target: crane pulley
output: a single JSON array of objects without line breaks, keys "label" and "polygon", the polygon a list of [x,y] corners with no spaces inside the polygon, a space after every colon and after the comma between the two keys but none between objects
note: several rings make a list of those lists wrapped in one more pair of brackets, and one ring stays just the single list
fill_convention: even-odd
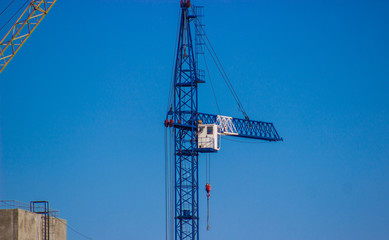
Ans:
[{"label": "crane pulley", "polygon": [[206,183],[205,190],[206,188],[207,196],[207,230],[210,230],[210,224],[209,209],[209,199],[211,190],[211,186],[210,183]]}]

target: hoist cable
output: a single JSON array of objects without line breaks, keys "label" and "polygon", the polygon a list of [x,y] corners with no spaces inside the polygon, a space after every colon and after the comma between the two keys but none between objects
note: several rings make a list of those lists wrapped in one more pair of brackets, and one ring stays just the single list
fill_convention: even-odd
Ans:
[{"label": "hoist cable", "polygon": [[211,160],[209,152],[208,154],[205,154],[206,158],[206,183],[211,183]]},{"label": "hoist cable", "polygon": [[210,223],[209,208],[210,208],[209,197],[207,197],[207,229],[209,232],[210,228]]},{"label": "hoist cable", "polygon": [[166,140],[167,144],[166,151],[167,149],[167,169],[168,167],[167,174],[168,174],[167,179],[167,224],[168,222],[167,229],[167,237],[169,240],[173,240],[174,238],[174,213],[175,215],[174,206],[174,190],[175,192],[174,183],[175,164],[174,151],[174,130],[175,129],[171,128],[167,131],[167,136]]},{"label": "hoist cable", "polygon": [[208,183],[208,156],[209,155],[205,154],[206,162],[205,161],[206,165],[206,183]]},{"label": "hoist cable", "polygon": [[[177,48],[178,47],[177,44],[179,36],[179,30],[181,15],[181,13],[179,13],[179,16],[177,26],[175,43],[174,48],[173,62],[171,74],[171,78],[169,91],[169,95],[168,102],[167,111],[169,111],[172,104],[172,100],[174,93],[174,81],[176,60]],[[181,12],[180,10],[179,12]]]},{"label": "hoist cable", "polygon": [[13,4],[16,0],[13,0],[0,14],[0,16]]},{"label": "hoist cable", "polygon": [[209,197],[210,199],[211,184],[210,186],[211,180],[211,160],[209,152],[207,155],[206,153],[206,182],[207,200],[207,230],[210,230],[210,216],[209,212],[210,206]]},{"label": "hoist cable", "polygon": [[166,127],[165,130],[165,152],[165,204],[166,230],[166,240],[170,240],[168,238],[168,219],[169,221],[168,214],[168,210],[169,212],[168,206],[169,202],[168,201],[168,194],[169,196],[168,189],[168,184],[169,179],[168,174],[169,167],[168,164],[169,160],[168,153],[168,139],[167,133],[168,129]]},{"label": "hoist cable", "polygon": [[173,217],[173,197],[172,193],[173,187],[173,183],[172,179],[173,175],[172,166],[172,153],[173,153],[172,149],[171,149],[173,145],[172,142],[172,136],[171,129],[166,128],[165,131],[165,188],[166,218],[166,240],[172,240],[173,238],[173,231],[172,229],[174,226],[172,221]]},{"label": "hoist cable", "polygon": [[209,156],[209,172],[208,170],[209,174],[209,183],[211,183],[211,159]]},{"label": "hoist cable", "polygon": [[175,235],[174,237],[175,230],[174,226],[175,222],[175,213],[176,215],[175,208],[175,176],[176,172],[175,165],[175,145],[174,140],[175,134],[174,136],[175,131],[172,127],[170,130],[170,187],[170,224],[170,232],[171,240],[174,240]]},{"label": "hoist cable", "polygon": [[17,14],[21,11],[30,0],[28,0],[19,8],[20,9],[16,11],[18,12],[15,12],[11,18],[0,28],[0,32],[6,27]]}]

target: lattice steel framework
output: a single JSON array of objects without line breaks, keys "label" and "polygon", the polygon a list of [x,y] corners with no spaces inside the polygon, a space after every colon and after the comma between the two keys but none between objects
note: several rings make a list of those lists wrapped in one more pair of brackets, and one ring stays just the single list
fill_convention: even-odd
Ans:
[{"label": "lattice steel framework", "polygon": [[175,152],[175,238],[180,240],[189,239],[194,240],[199,238],[199,228],[198,223],[199,219],[198,196],[198,154],[196,151],[196,128],[198,105],[198,91],[197,84],[201,82],[196,63],[196,56],[194,49],[191,29],[193,28],[194,20],[197,16],[191,9],[190,3],[181,3],[181,10],[180,23],[174,79],[174,107],[171,113],[175,123],[174,128]]},{"label": "lattice steel framework", "polygon": [[[233,118],[231,120],[237,131],[236,137],[249,138],[268,141],[281,141],[283,140],[279,135],[274,126],[273,123],[258,121],[243,119],[237,118]],[[198,113],[197,119],[202,121],[205,124],[215,124],[217,121],[218,115],[202,113]]]},{"label": "lattice steel framework", "polygon": [[[204,54],[203,47],[204,43],[201,20],[203,7],[192,7],[189,0],[181,1],[180,24],[179,28],[175,63],[173,92],[174,96],[172,107],[168,112],[165,122],[166,127],[173,127],[174,143],[174,199],[175,209],[174,213],[175,235],[176,240],[199,240],[199,215],[198,158],[201,151],[197,147],[197,127],[200,122],[207,124],[217,124],[218,115],[208,114],[198,112],[198,83],[204,83],[204,71],[198,69],[198,59],[197,54]],[[248,116],[246,119],[233,118],[229,118],[231,126],[234,130],[231,136],[238,137],[258,139],[268,141],[282,141],[272,123],[248,120]]]},{"label": "lattice steel framework", "polygon": [[7,33],[0,42],[0,74],[25,42],[36,28],[44,17],[45,17],[52,7],[55,4],[56,0],[31,0],[31,1],[17,20],[16,22]]}]

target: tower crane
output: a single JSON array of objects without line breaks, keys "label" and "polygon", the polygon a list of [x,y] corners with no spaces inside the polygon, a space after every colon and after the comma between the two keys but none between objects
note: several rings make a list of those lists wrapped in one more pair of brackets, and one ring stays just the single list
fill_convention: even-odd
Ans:
[{"label": "tower crane", "polygon": [[[172,216],[167,215],[167,230],[166,238],[178,240],[199,240],[199,191],[198,178],[199,154],[204,153],[218,152],[220,148],[220,135],[226,135],[235,137],[256,139],[271,142],[282,141],[273,124],[268,122],[250,120],[237,98],[239,107],[244,114],[244,118],[236,118],[199,112],[198,97],[198,88],[199,84],[205,83],[204,71],[200,70],[198,64],[198,55],[203,53],[203,45],[207,45],[207,39],[201,23],[202,7],[192,6],[190,0],[181,0],[180,15],[175,60],[175,66],[173,75],[169,105],[165,121],[165,127],[170,129],[172,140],[172,170],[171,194],[169,198],[171,202]],[[206,190],[209,197],[210,186],[206,185]],[[168,222],[175,227],[169,229]]]},{"label": "tower crane", "polygon": [[[20,11],[24,11],[22,13],[13,25],[1,40],[0,43],[0,73],[1,73],[36,28],[42,20],[47,14],[55,3],[57,0],[27,0],[23,5],[13,16],[10,20],[12,20]],[[15,2],[16,1],[12,1],[6,9]],[[8,24],[6,23],[4,27]]]}]

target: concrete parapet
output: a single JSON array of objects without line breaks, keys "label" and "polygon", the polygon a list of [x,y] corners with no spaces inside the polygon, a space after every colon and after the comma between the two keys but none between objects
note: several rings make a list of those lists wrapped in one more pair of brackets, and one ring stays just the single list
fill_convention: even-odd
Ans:
[{"label": "concrete parapet", "polygon": [[[39,214],[20,209],[2,209],[0,212],[0,240],[43,240],[44,224],[44,216]],[[54,217],[50,217],[50,240],[66,240],[67,236],[66,220],[60,219]]]}]

